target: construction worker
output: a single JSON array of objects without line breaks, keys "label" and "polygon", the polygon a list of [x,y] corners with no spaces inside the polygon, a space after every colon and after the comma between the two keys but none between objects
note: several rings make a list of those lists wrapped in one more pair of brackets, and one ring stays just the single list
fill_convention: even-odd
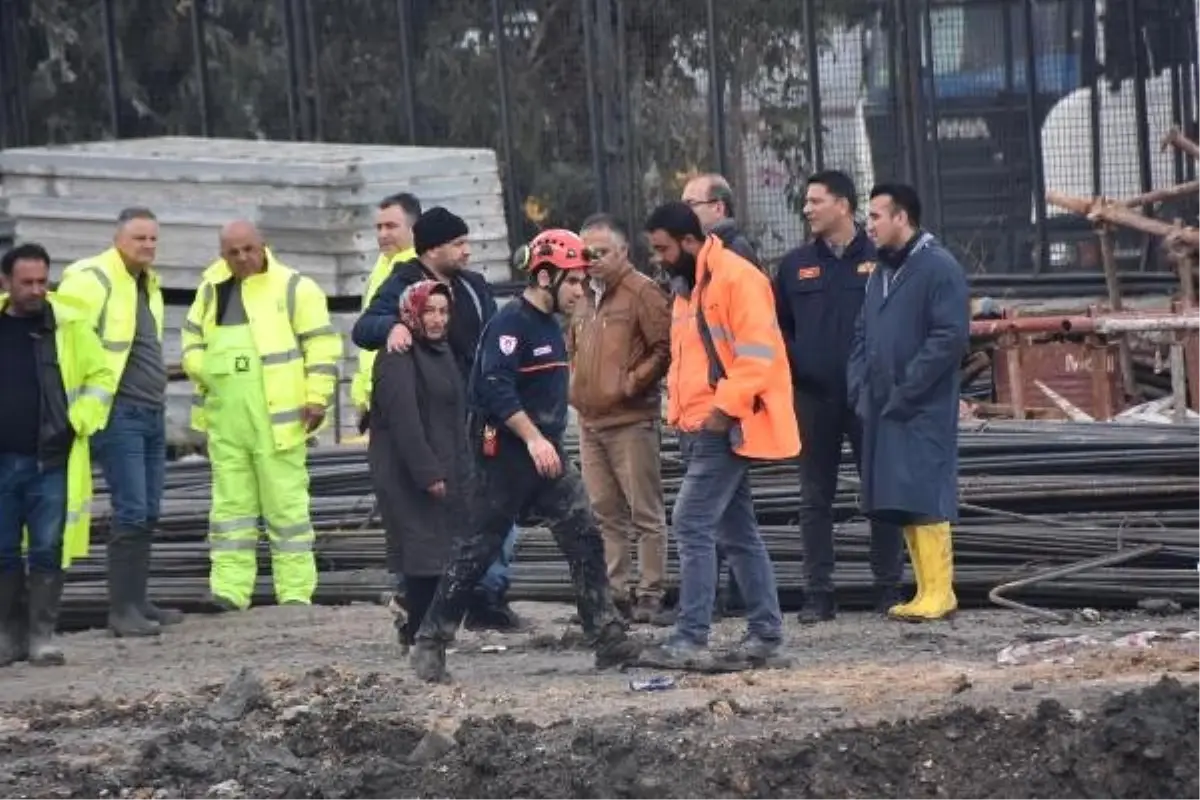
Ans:
[{"label": "construction worker", "polygon": [[956,611],[950,524],[957,519],[957,448],[960,390],[960,364],[969,347],[969,292],[963,269],[945,247],[920,227],[921,203],[915,190],[904,184],[880,184],[871,190],[867,228],[878,249],[878,264],[868,283],[848,370],[849,397],[863,424],[861,497],[864,512],[874,519],[902,526],[917,586],[915,598],[890,609],[889,616],[909,620],[936,620]]},{"label": "construction worker", "polygon": [[[843,172],[832,170],[814,173],[806,182],[804,212],[814,239],[783,255],[774,279],[778,323],[788,347],[798,420],[805,442],[800,458],[799,527],[803,542],[804,604],[798,616],[802,625],[830,621],[837,615],[833,578],[835,564],[833,511],[844,439],[848,439],[856,462],[861,452],[861,424],[847,400],[846,376],[855,327],[868,278],[876,265],[875,245],[855,221],[857,194],[853,180]],[[872,522],[869,559],[873,578],[875,608],[883,615],[898,602],[903,566],[903,548],[899,528],[880,521]]]},{"label": "construction worker", "polygon": [[[361,301],[360,313],[365,312],[383,284],[392,273],[396,265],[406,263],[416,258],[412,229],[421,212],[420,200],[410,193],[398,193],[381,200],[376,212],[375,227],[379,254],[369,276]],[[370,400],[372,367],[378,350],[359,349],[357,356],[357,369],[351,384],[351,398],[359,413],[359,433],[366,433],[369,427],[367,412]]]},{"label": "construction worker", "polygon": [[773,567],[756,520],[748,473],[752,460],[782,461],[796,456],[800,448],[786,348],[774,317],[774,301],[769,278],[712,234],[704,235],[699,218],[685,202],[671,202],[654,209],[645,226],[654,255],[671,274],[674,287],[667,421],[678,430],[685,472],[672,514],[673,533],[679,548],[680,596],[675,631],[646,658],[663,667],[684,669],[706,662],[713,615],[717,544],[720,540],[745,602],[748,631],[740,645],[726,656],[740,663],[759,664],[777,655],[782,641],[782,621]]},{"label": "construction worker", "polygon": [[276,601],[283,605],[310,604],[317,584],[313,529],[310,522],[306,440],[322,423],[337,386],[341,340],[330,323],[326,299],[315,283],[274,258],[253,223],[238,220],[223,227],[220,236],[221,258],[206,270],[182,331],[183,367],[199,394],[193,402],[193,427],[208,434],[208,451],[213,473],[213,496],[209,522],[210,588],[213,603],[221,610],[245,610],[251,603],[257,575],[256,551],[261,517],[269,540]]},{"label": "construction worker", "polygon": [[6,252],[0,262],[0,361],[4,364],[5,390],[0,393],[0,668],[24,659],[37,666],[64,664],[64,653],[54,642],[64,577],[73,558],[88,556],[92,483],[88,438],[99,429],[118,384],[85,311],[47,292],[51,257],[38,244],[25,244]]},{"label": "construction worker", "polygon": [[453,641],[475,585],[499,553],[512,526],[521,518],[535,518],[550,529],[569,566],[584,632],[594,639],[597,668],[626,664],[636,659],[641,649],[628,639],[609,591],[602,543],[579,472],[565,457],[563,438],[567,425],[569,368],[566,343],[559,315],[570,315],[582,298],[588,263],[582,239],[573,232],[557,229],[544,231],[518,252],[517,266],[528,274],[528,285],[521,297],[500,309],[484,329],[470,382],[468,433],[476,462],[476,486],[471,517],[473,532],[460,546],[442,576],[409,658],[419,678],[432,682],[446,681],[445,647]]},{"label": "construction worker", "polygon": [[118,387],[112,402],[106,404],[103,426],[92,441],[92,450],[102,469],[113,508],[107,548],[107,574],[109,601],[108,628],[117,637],[159,636],[162,626],[182,622],[182,613],[150,603],[147,594],[153,532],[159,518],[166,463],[165,401],[168,376],[162,353],[163,303],[159,279],[153,267],[158,241],[158,220],[148,208],[130,207],[119,213],[113,247],[98,255],[67,266],[56,294],[86,310],[87,318],[99,336],[113,373],[118,376]]},{"label": "construction worker", "polygon": [[[445,208],[436,206],[425,211],[412,227],[416,258],[408,262],[397,263],[369,306],[356,321],[352,333],[354,344],[365,350],[407,350],[412,344],[412,334],[399,317],[399,299],[408,287],[423,280],[434,280],[450,288],[452,304],[447,340],[466,385],[475,363],[481,332],[496,312],[497,305],[491,287],[483,275],[467,269],[470,256],[469,230],[465,221]],[[518,537],[518,529],[514,526],[496,560],[481,578],[468,609],[467,626],[474,629],[517,630],[522,622],[507,601],[510,568]],[[399,594],[403,594],[402,580],[392,576]]]}]

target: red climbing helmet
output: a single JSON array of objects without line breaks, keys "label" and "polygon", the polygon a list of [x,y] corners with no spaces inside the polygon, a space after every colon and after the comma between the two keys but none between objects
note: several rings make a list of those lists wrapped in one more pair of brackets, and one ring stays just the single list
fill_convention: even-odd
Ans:
[{"label": "red climbing helmet", "polygon": [[541,232],[526,245],[522,246],[514,255],[514,265],[520,270],[531,274],[548,267],[560,271],[578,270],[585,269],[590,265],[587,249],[578,234],[565,229],[549,229]]}]

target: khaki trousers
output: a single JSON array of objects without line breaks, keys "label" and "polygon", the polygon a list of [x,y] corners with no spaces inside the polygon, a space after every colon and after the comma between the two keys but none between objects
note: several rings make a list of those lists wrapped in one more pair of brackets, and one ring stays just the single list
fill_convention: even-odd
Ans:
[{"label": "khaki trousers", "polygon": [[663,594],[667,548],[665,515],[661,476],[659,423],[653,419],[599,430],[580,424],[580,448],[582,477],[603,539],[609,582],[615,598],[628,597],[632,565],[632,551],[636,545],[640,577],[636,596],[659,600]]}]

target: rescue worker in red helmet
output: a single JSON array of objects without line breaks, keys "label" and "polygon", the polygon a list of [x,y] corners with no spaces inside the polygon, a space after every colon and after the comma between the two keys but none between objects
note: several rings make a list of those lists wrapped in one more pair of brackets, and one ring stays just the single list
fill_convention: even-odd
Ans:
[{"label": "rescue worker in red helmet", "polygon": [[569,566],[583,628],[594,642],[598,669],[634,663],[642,649],[627,637],[609,592],[601,539],[577,468],[567,460],[561,443],[567,427],[569,370],[565,339],[557,315],[569,315],[583,296],[588,260],[581,237],[564,229],[545,230],[517,252],[515,265],[528,274],[528,285],[521,297],[500,309],[484,329],[468,387],[469,439],[475,459],[475,486],[472,495],[472,531],[446,568],[417,636],[409,659],[417,676],[429,682],[447,682],[445,651],[454,639],[475,583],[500,552],[504,539],[514,522],[529,518],[549,527]]}]

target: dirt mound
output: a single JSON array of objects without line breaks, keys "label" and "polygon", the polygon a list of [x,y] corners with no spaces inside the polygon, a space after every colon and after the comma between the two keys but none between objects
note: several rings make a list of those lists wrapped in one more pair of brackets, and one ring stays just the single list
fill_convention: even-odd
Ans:
[{"label": "dirt mound", "polygon": [[41,708],[36,726],[0,735],[0,795],[66,797],[676,797],[1024,796],[1035,797],[1198,797],[1197,688],[1167,678],[1152,687],[1110,698],[1097,708],[1074,711],[1048,700],[1027,716],[964,707],[940,716],[789,738],[786,719],[766,712],[750,712],[729,701],[715,700],[707,709],[566,723],[544,728],[505,717],[467,720],[455,730],[414,724],[383,682],[370,679],[346,682],[329,675],[303,688],[303,698],[240,674],[241,685],[225,686],[187,704],[127,705],[117,710]]}]

